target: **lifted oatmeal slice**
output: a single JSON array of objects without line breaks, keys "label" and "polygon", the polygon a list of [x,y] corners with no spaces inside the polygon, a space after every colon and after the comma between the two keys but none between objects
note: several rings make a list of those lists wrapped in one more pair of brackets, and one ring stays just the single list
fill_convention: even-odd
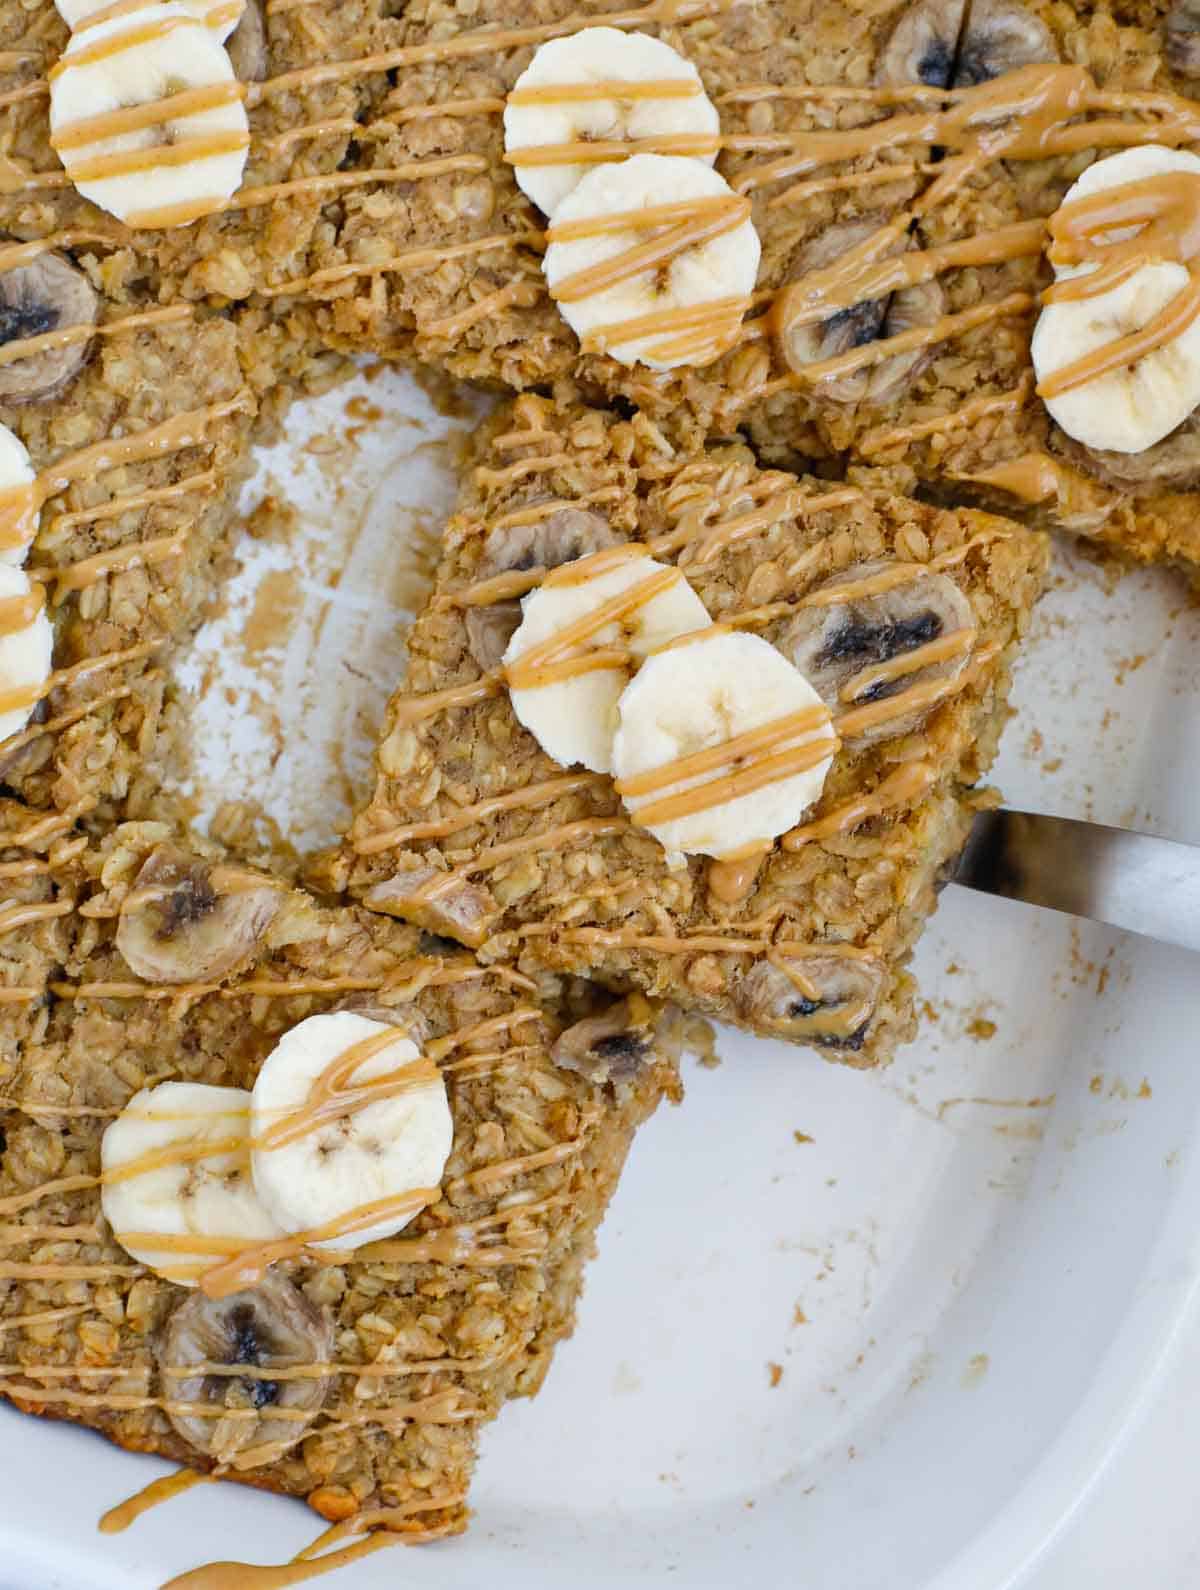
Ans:
[{"label": "lifted oatmeal slice", "polygon": [[[430,601],[411,634],[408,687],[392,700],[378,751],[376,787],[339,852],[323,860],[321,881],[419,923],[434,900],[487,900],[458,925],[447,910],[438,929],[535,975],[547,969],[593,977],[623,993],[634,987],[758,1032],[791,1038],[855,1065],[882,1064],[913,1030],[912,982],[905,965],[968,826],[1005,717],[1011,664],[1046,567],[1046,541],[1034,531],[985,513],[944,511],[864,485],[840,486],[757,467],[744,446],[677,454],[649,421],[525,396],[500,412],[479,440]],[[480,660],[471,616],[537,594],[539,614],[559,587],[571,599],[559,629],[539,618],[537,647]],[[644,611],[666,577],[685,587],[711,623],[681,622],[647,658],[637,649]],[[542,745],[593,743],[610,745],[619,777],[556,761]],[[564,688],[596,676],[609,680],[587,736],[566,732],[588,702]],[[595,600],[582,601],[595,570],[635,571]],[[517,698],[541,690],[561,706],[537,715],[518,714]],[[599,519],[606,533],[573,533]]]}]

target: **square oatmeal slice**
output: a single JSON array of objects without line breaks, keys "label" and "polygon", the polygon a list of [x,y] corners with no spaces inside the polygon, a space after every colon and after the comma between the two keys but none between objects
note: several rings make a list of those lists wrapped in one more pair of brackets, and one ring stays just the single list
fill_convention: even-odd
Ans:
[{"label": "square oatmeal slice", "polygon": [[[348,887],[362,902],[473,946],[484,960],[595,978],[617,991],[641,990],[759,1033],[786,1037],[858,1066],[880,1065],[914,1029],[909,957],[947,866],[962,843],[1006,717],[1011,665],[1046,568],[1044,536],[985,512],[941,510],[862,485],[836,485],[758,467],[746,447],[728,444],[681,456],[647,420],[525,396],[500,412],[481,436],[447,535],[433,595],[411,634],[409,679],[391,703],[377,753],[375,788],[342,846],[318,868],[324,887]],[[691,616],[678,629],[750,640],[759,666],[808,679],[807,712],[839,741],[818,794],[757,854],[671,853],[604,772],[567,763],[578,732],[599,729],[578,697],[562,728],[566,747],[556,760],[517,715],[530,716],[505,651],[523,620],[518,598],[541,587],[552,569],[568,588],[594,561],[606,566],[648,555],[659,586],[686,584]],[[749,765],[752,793],[774,777],[756,745],[724,730],[700,739],[698,772]],[[547,660],[551,669],[633,669],[641,659],[589,649],[576,629]],[[767,738],[792,758],[776,720]],[[639,682],[666,651],[642,663]]]}]

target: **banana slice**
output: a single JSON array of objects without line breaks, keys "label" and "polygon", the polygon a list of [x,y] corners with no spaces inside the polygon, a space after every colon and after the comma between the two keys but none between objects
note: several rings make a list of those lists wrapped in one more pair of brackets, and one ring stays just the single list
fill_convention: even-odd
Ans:
[{"label": "banana slice", "polygon": [[656,562],[643,545],[627,544],[559,565],[522,603],[522,619],[503,657],[514,713],[553,759],[565,767],[580,764],[594,771],[609,772],[617,702],[638,659],[676,636],[707,627],[711,617],[679,569]]},{"label": "banana slice", "polygon": [[659,370],[710,363],[734,343],[755,283],[761,251],[747,199],[734,193],[722,177],[699,161],[641,153],[618,165],[599,165],[589,172],[556,208],[542,265],[551,295],[586,351],[604,352],[625,366],[640,363]]},{"label": "banana slice", "polygon": [[54,631],[44,611],[44,593],[41,587],[32,585],[24,570],[0,562],[0,741],[7,739],[24,728],[38,702],[42,699],[51,670]]},{"label": "banana slice", "polygon": [[[115,15],[144,10],[153,0],[108,0],[55,0],[56,9],[69,28],[77,32],[81,27],[95,25]],[[178,0],[185,9],[212,30],[217,40],[224,41],[237,25],[244,8],[245,0]]]},{"label": "banana slice", "polygon": [[212,31],[178,0],[113,15],[74,33],[62,57],[49,74],[51,141],[77,191],[131,226],[183,225],[221,208],[240,183],[250,141],[241,85],[237,82],[229,57]]},{"label": "banana slice", "polygon": [[764,846],[797,823],[820,794],[837,746],[827,707],[803,675],[763,638],[714,627],[676,642],[650,657],[620,697],[612,758],[617,788],[636,823],[651,832],[670,854],[693,853],[722,857]]},{"label": "banana slice", "polygon": [[[1194,320],[1180,335],[1157,347],[1132,364],[1090,380],[1072,390],[1042,398],[1050,414],[1068,435],[1089,447],[1124,454],[1142,453],[1176,429],[1200,402],[1200,321]],[[1032,338],[1032,357],[1040,385],[1059,370],[1115,341],[1141,330],[1191,284],[1191,274],[1184,264],[1148,257],[1147,263],[1122,283],[1095,297],[1051,302],[1043,307]],[[1066,193],[1063,206],[1113,187],[1130,186],[1158,174],[1178,172],[1200,175],[1200,156],[1159,146],[1142,146],[1096,161]],[[1060,281],[1096,270],[1096,265],[1072,263],[1052,246],[1047,255]],[[1132,236],[1132,229],[1118,228],[1098,239],[1115,244]]]},{"label": "banana slice", "polygon": [[136,1259],[168,1279],[187,1286],[195,1285],[203,1269],[221,1263],[231,1241],[249,1246],[284,1235],[257,1195],[250,1174],[251,1095],[240,1089],[168,1081],[134,1096],[105,1132],[101,1143],[102,1209],[117,1241]]},{"label": "banana slice", "polygon": [[[322,1231],[373,1205],[438,1186],[452,1145],[453,1125],[443,1079],[402,1029],[347,1011],[313,1015],[289,1030],[264,1062],[252,1094],[253,1176],[259,1195],[287,1232]],[[379,1223],[310,1242],[313,1247],[345,1251],[396,1233],[420,1211],[415,1207],[382,1216]]]},{"label": "banana slice", "polygon": [[23,564],[37,531],[39,511],[36,493],[36,477],[26,447],[9,428],[0,423],[0,562],[17,565]]},{"label": "banana slice", "polygon": [[[510,92],[504,114],[505,147],[520,188],[549,217],[598,159],[618,161],[652,143],[658,153],[692,156],[712,165],[718,150],[719,118],[695,67],[667,44],[647,35],[600,26],[542,44]],[[584,162],[569,159],[583,141],[596,146]],[[537,151],[524,160],[518,157],[527,150]]]}]

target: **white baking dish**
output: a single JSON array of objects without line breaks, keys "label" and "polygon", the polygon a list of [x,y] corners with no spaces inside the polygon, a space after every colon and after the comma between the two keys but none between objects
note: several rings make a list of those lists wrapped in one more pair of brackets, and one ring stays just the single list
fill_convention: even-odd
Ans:
[{"label": "white baking dish", "polygon": [[[1193,1500],[1200,1390],[1196,1332],[1200,1168],[1193,1148],[1200,1111],[1200,968],[1184,953],[949,889],[917,960],[929,1011],[919,1039],[885,1074],[858,1075],[781,1046],[722,1033],[719,1069],[689,1068],[686,1106],[662,1112],[643,1134],[604,1230],[576,1332],[535,1402],[512,1407],[486,1438],[470,1535],[432,1549],[378,1554],[331,1580],[340,1587],[647,1587],[804,1586],[811,1590],[1091,1590],[1200,1584],[1200,1521]],[[454,489],[445,437],[471,421],[442,419],[412,382],[390,374],[293,413],[288,448],[273,451],[248,499],[282,488],[304,514],[297,541],[252,541],[230,613],[201,637],[188,677],[202,684],[199,798],[250,786],[302,845],[330,839],[365,764],[366,733],[396,675],[398,616],[414,585],[403,539],[430,529]],[[1200,622],[1169,575],[1132,576],[1112,591],[1091,564],[1063,555],[1020,670],[1018,708],[996,776],[1012,802],[1200,839],[1200,806],[1190,783],[1198,763]],[[200,1487],[111,1538],[96,1534],[98,1515],[166,1467],[115,1451],[95,1435],[3,1411],[6,1482],[0,1490],[0,1584],[19,1590],[136,1590],[215,1557],[279,1563],[317,1532],[306,1508],[229,1486]],[[290,626],[246,624],[256,591],[270,573],[297,608]],[[345,403],[355,395],[385,412],[350,442]]]}]

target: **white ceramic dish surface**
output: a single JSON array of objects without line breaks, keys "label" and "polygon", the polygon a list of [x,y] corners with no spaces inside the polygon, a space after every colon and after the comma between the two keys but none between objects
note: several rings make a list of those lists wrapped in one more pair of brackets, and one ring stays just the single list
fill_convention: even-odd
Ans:
[{"label": "white ceramic dish surface", "polygon": [[[1193,1587],[1200,1579],[1193,1484],[1200,1373],[1193,1321],[1200,1268],[1196,961],[1184,953],[949,889],[916,960],[928,1010],[919,1038],[886,1074],[858,1075],[779,1045],[722,1033],[718,1069],[689,1068],[686,1105],[661,1112],[642,1135],[602,1235],[575,1338],[561,1349],[543,1394],[510,1409],[485,1438],[468,1537],[432,1549],[376,1555],[329,1581],[335,1586],[518,1590],[800,1585],[812,1590],[1091,1590]],[[272,450],[246,500],[280,489],[302,510],[295,541],[248,540],[227,613],[201,635],[185,676],[201,690],[196,792],[206,810],[231,789],[250,789],[303,846],[330,839],[365,768],[369,730],[398,671],[397,635],[414,588],[408,542],[434,528],[453,491],[452,440],[471,420],[446,421],[408,379],[391,373],[293,412],[287,448]],[[1200,621],[1174,577],[1132,576],[1111,591],[1092,565],[1063,552],[1020,668],[1017,708],[995,776],[1012,802],[1200,840],[1200,807],[1190,786],[1200,744]],[[317,1532],[304,1508],[229,1486],[203,1487],[150,1513],[120,1537],[97,1536],[98,1515],[165,1469],[80,1431],[3,1411],[7,1482],[0,1490],[0,1584],[15,1590],[141,1590],[213,1557],[279,1563]],[[344,411],[355,396],[386,411],[370,425]],[[263,626],[264,607],[291,617]]]}]

